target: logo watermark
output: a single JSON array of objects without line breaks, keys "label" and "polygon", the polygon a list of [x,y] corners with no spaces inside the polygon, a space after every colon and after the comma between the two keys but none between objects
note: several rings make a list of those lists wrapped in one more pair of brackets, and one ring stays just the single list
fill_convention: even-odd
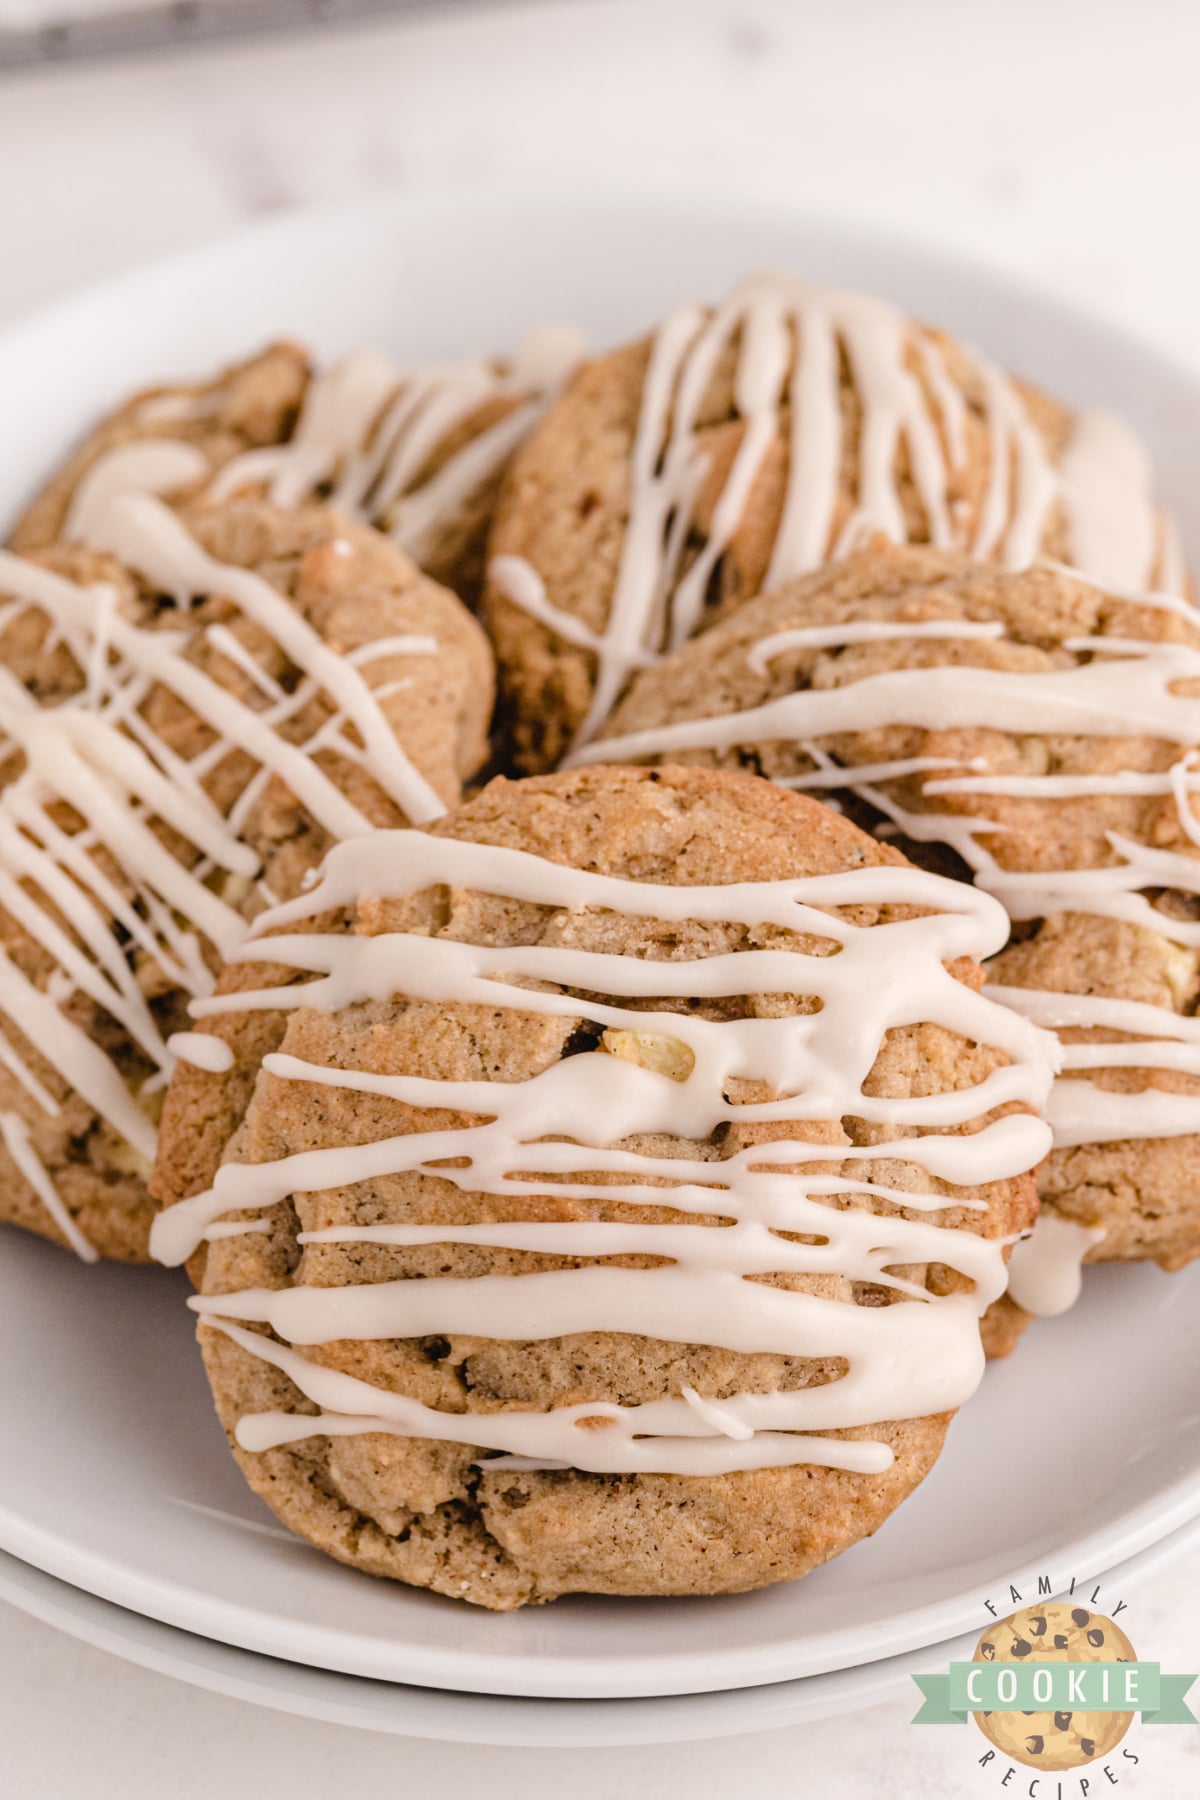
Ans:
[{"label": "logo watermark", "polygon": [[[983,1603],[994,1619],[981,1634],[970,1661],[952,1663],[946,1673],[913,1676],[924,1700],[912,1723],[923,1725],[975,1723],[989,1745],[977,1764],[1006,1788],[1036,1800],[1064,1800],[1119,1785],[1118,1763],[1128,1772],[1141,1758],[1123,1742],[1135,1719],[1148,1726],[1197,1723],[1185,1697],[1198,1676],[1165,1671],[1157,1661],[1140,1660],[1117,1617],[1127,1610],[1123,1601],[1109,1615],[1093,1609],[1100,1589],[1085,1597],[1076,1594],[1076,1583],[1052,1598],[1048,1577],[1038,1582],[1039,1600],[1001,1618],[993,1601]],[[1070,1785],[1041,1779],[1088,1769],[1098,1764],[1094,1774],[1078,1775]],[[1037,1772],[1032,1780],[1020,1780],[1020,1767]],[[1008,1604],[1024,1597],[1013,1587]]]}]

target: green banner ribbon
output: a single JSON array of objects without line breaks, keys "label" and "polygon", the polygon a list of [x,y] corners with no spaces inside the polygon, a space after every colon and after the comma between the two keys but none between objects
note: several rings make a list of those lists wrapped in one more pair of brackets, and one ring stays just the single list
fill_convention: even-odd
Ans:
[{"label": "green banner ribbon", "polygon": [[1078,1711],[1092,1713],[1138,1712],[1144,1724],[1185,1724],[1198,1722],[1184,1698],[1198,1676],[1164,1673],[1158,1662],[953,1662],[945,1675],[913,1675],[925,1701],[913,1720],[915,1724],[962,1724],[972,1712]]}]

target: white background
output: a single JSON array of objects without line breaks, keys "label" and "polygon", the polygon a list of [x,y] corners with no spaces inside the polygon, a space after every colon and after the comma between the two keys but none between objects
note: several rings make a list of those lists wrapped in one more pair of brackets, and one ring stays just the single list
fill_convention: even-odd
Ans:
[{"label": "white background", "polygon": [[[991,261],[1129,326],[1200,369],[1200,10],[1188,0],[729,0],[546,0],[419,20],[0,80],[0,321],[99,274],[286,206],[441,180],[530,179],[741,193],[914,234]],[[241,1800],[375,1800],[375,1796],[559,1796],[590,1800],[740,1795],[951,1800],[1002,1791],[973,1765],[982,1743],[973,1732],[909,1730],[910,1704],[722,1745],[584,1753],[483,1750],[410,1743],[269,1715],[142,1673],[0,1607],[0,1792],[6,1800]],[[1170,1668],[1195,1668],[1200,1654],[1200,1553],[1130,1604],[1138,1647]],[[1133,1728],[1141,1767],[1122,1777],[1120,1796],[1183,1800],[1200,1793],[1200,1733]],[[1112,1791],[1096,1771],[1091,1796]]]}]

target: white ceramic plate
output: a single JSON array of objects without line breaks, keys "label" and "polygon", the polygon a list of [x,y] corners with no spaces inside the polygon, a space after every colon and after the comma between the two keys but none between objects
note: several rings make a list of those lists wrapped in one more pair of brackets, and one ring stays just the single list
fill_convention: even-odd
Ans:
[{"label": "white ceramic plate", "polygon": [[[886,1701],[917,1697],[912,1674],[943,1670],[950,1661],[971,1656],[979,1627],[959,1638],[877,1662],[793,1681],[711,1694],[623,1700],[561,1700],[508,1698],[413,1687],[314,1669],[235,1649],[156,1622],[98,1599],[0,1552],[0,1598],[50,1625],[139,1666],[210,1691],[307,1718],[396,1735],[449,1742],[543,1748],[605,1748],[699,1741],[767,1731],[841,1715]],[[1127,1601],[1143,1583],[1168,1569],[1200,1536],[1199,1518],[1118,1567],[1080,1582],[1083,1592],[1102,1582],[1104,1593]]]},{"label": "white ceramic plate", "polygon": [[[288,1537],[244,1488],[213,1419],[178,1281],[159,1272],[83,1267],[38,1241],[6,1232],[0,1274],[0,1367],[15,1373],[0,1390],[0,1547],[108,1601],[212,1639],[323,1669],[477,1693],[568,1697],[691,1694],[843,1670],[950,1638],[975,1624],[985,1592],[1045,1572],[1056,1585],[1135,1555],[1200,1513],[1200,1397],[1195,1378],[1200,1269],[1168,1279],[1152,1268],[1096,1270],[1074,1315],[1040,1326],[965,1411],[934,1474],[876,1538],[799,1584],[738,1598],[665,1602],[573,1601],[501,1618],[352,1574]],[[576,197],[536,201],[494,191],[411,197],[278,221],[234,241],[108,285],[41,316],[0,341],[0,388],[7,425],[0,451],[0,520],[94,412],[142,381],[206,366],[274,334],[297,333],[328,354],[365,341],[409,359],[507,345],[544,318],[577,319],[602,342],[642,328],[677,300],[719,292],[744,269],[769,263],[875,289],[987,346],[993,354],[1074,401],[1121,405],[1151,440],[1194,557],[1200,549],[1200,494],[1192,465],[1200,431],[1200,384],[1138,344],[992,276],[926,253],[787,217],[648,200],[590,203]]]}]

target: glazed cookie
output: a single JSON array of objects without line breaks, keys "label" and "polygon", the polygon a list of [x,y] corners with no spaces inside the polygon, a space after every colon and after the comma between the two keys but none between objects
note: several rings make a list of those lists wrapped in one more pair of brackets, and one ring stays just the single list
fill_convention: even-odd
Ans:
[{"label": "glazed cookie", "polygon": [[304,354],[282,345],[202,386],[151,392],[129,403],[97,429],[23,516],[14,535],[14,547],[27,551],[60,539],[88,541],[91,517],[117,491],[151,492],[175,501],[202,495],[217,501],[256,496],[286,508],[321,501],[388,534],[430,575],[473,603],[479,597],[486,535],[504,467],[582,352],[580,336],[564,327],[532,333],[510,363],[482,358],[405,370],[373,351],[357,353],[310,377]]},{"label": "glazed cookie", "polygon": [[683,642],[714,613],[855,549],[872,535],[968,551],[974,558],[1016,569],[1043,552],[1119,584],[1183,589],[1185,580],[1175,528],[1152,502],[1149,460],[1140,442],[1108,415],[1072,415],[1064,407],[877,299],[813,287],[779,275],[743,281],[714,311],[685,306],[648,338],[592,362],[576,375],[512,463],[495,515],[486,601],[518,764],[529,771],[555,766],[573,743],[593,739],[635,669]]},{"label": "glazed cookie", "polygon": [[156,1120],[175,1057],[189,1055],[187,1001],[208,991],[257,910],[295,892],[332,843],[376,827],[433,818],[453,803],[485,752],[491,689],[490,652],[470,614],[379,535],[318,507],[289,513],[252,501],[180,515],[147,495],[116,496],[96,529],[108,552],[53,551],[28,560],[0,552],[6,668],[0,672],[0,723],[5,749],[0,796],[0,1217],[72,1246],[80,1255],[146,1260]]},{"label": "glazed cookie", "polygon": [[[1004,1286],[1006,1241],[1029,1221],[1046,1128],[1033,1114],[1051,1079],[1045,1034],[978,995],[979,958],[1005,939],[1004,911],[988,896],[917,870],[828,809],[751,777],[694,770],[608,768],[491,785],[459,811],[423,830],[383,833],[334,850],[310,893],[262,919],[236,962],[244,981],[197,1008],[206,1028],[221,1019],[231,1061],[253,1058],[256,1009],[289,1008],[286,1036],[259,1068],[250,1108],[226,1107],[229,1141],[212,1187],[165,1210],[155,1224],[155,1254],[177,1263],[206,1243],[199,1331],[217,1406],[245,1476],[287,1525],[351,1566],[501,1610],[571,1592],[684,1594],[742,1590],[801,1575],[877,1528],[935,1461],[950,1415],[980,1379],[979,1312]],[[205,1119],[170,1107],[159,1166],[170,1165]],[[301,984],[253,986],[255,955]]]},{"label": "glazed cookie", "polygon": [[1187,602],[1117,595],[1058,568],[994,572],[953,554],[880,546],[756,600],[669,659],[640,674],[590,757],[669,760],[756,770],[789,787],[831,794],[873,830],[898,834],[918,861],[969,877],[1002,901],[1014,922],[1011,943],[989,966],[990,993],[1060,1035],[1064,1068],[1046,1112],[1056,1141],[1039,1179],[1046,1224],[1014,1260],[1014,1293],[1036,1295],[1039,1310],[1062,1310],[1077,1289],[1079,1259],[1153,1259],[1172,1270],[1200,1253],[1200,1023],[1200,826],[1194,797],[1200,786],[1200,622]]}]

